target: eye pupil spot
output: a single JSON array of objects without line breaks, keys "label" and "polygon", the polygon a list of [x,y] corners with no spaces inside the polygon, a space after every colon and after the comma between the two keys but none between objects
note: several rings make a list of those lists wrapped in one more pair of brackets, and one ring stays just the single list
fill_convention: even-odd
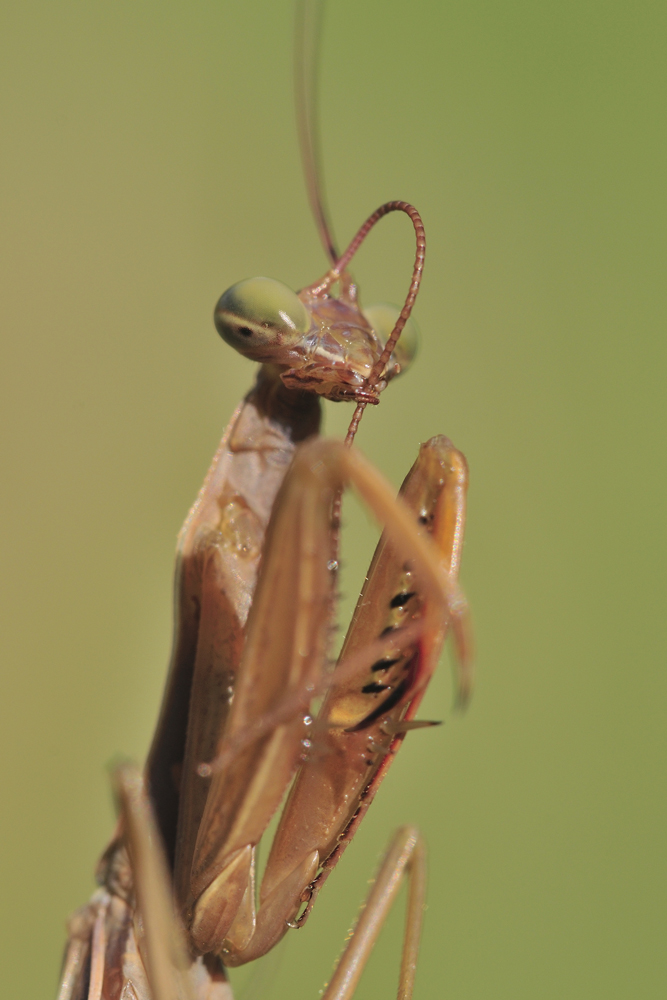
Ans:
[{"label": "eye pupil spot", "polygon": [[252,336],[252,331],[248,326],[243,326],[238,328],[238,333],[245,337],[249,337]]}]

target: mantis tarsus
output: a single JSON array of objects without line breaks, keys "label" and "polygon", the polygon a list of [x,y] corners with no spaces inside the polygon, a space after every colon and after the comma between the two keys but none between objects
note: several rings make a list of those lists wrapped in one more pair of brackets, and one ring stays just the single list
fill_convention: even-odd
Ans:
[{"label": "mantis tarsus", "polygon": [[[180,534],[176,578],[176,623],[172,660],[160,718],[146,769],[147,796],[138,773],[124,767],[116,775],[121,827],[99,864],[100,891],[72,920],[59,1000],[214,998],[231,996],[223,967],[243,964],[268,952],[290,927],[303,925],[322,884],[355,831],[407,730],[422,725],[414,716],[451,624],[459,652],[461,696],[468,694],[469,675],[464,602],[456,583],[461,551],[467,479],[465,460],[444,436],[425,443],[397,501],[378,473],[351,446],[364,409],[410,361],[411,345],[399,341],[419,288],[424,258],[424,231],[418,212],[405,202],[388,202],[370,216],[342,255],[337,252],[324,204],[317,161],[313,63],[305,55],[300,64],[300,130],[307,183],[318,226],[331,266],[323,278],[296,294],[276,281],[258,277],[233,286],[219,299],[214,318],[222,339],[261,364],[256,383],[232,417],[198,498]],[[417,830],[405,827],[396,834],[361,919],[324,996],[340,1000],[351,995],[404,870],[412,872],[399,996],[411,996],[424,896],[424,850]],[[347,265],[376,221],[393,210],[406,213],[413,223],[417,246],[412,281],[402,310],[361,309]],[[385,527],[334,672],[326,669],[337,568],[341,492],[351,484]],[[345,443],[318,439],[320,397],[357,404]],[[293,781],[279,824],[256,901],[255,858],[257,843]],[[317,9],[307,5],[298,22],[313,42]],[[325,695],[317,719],[310,716],[311,701]],[[313,52],[306,36],[296,51]],[[177,915],[173,917],[169,884],[173,885]]]}]

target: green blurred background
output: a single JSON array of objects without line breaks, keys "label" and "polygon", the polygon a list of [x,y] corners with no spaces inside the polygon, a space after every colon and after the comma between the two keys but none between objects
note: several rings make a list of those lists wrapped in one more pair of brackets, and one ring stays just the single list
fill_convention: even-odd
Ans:
[{"label": "green blurred background", "polygon": [[[665,51],[667,7],[654,3],[457,0],[446,3],[330,0],[323,47],[322,116],[330,203],[341,243],[385,199],[414,201],[426,219],[427,267],[416,314],[424,338],[418,363],[365,419],[358,444],[398,485],[423,439],[444,431],[467,453],[472,473],[464,581],[474,609],[479,683],[467,714],[452,713],[450,673],[441,671],[422,714],[447,720],[443,728],[413,734],[304,931],[292,935],[243,996],[296,1000],[317,998],[391,829],[408,820],[421,825],[430,846],[430,895],[417,998],[656,998],[665,996],[665,742],[664,483]],[[170,590],[175,537],[232,409],[252,379],[252,367],[219,342],[210,318],[215,299],[232,282],[258,273],[300,287],[326,268],[303,193],[292,117],[292,0],[117,2],[27,0],[0,13],[3,493],[1,912],[2,994],[47,999],[55,990],[66,916],[92,892],[92,868],[113,824],[105,764],[118,752],[143,759],[156,715],[170,642]],[[407,220],[393,216],[372,235],[354,267],[366,301],[400,301],[408,283],[413,241]],[[361,986],[362,999],[393,995],[402,917],[396,913]],[[346,563],[357,577],[374,529],[353,511]],[[328,428],[341,434],[349,409],[328,407]]]}]

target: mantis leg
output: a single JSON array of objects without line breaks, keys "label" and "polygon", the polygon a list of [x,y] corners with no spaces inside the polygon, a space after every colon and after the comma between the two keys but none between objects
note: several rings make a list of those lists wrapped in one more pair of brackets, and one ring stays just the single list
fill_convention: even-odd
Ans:
[{"label": "mantis leg", "polygon": [[[72,922],[60,1000],[230,1000],[229,987],[216,954],[227,965],[240,965],[267,952],[296,920],[302,924],[321,885],[352,836],[406,731],[420,724],[413,717],[450,623],[465,640],[456,576],[461,548],[467,478],[464,458],[442,436],[424,444],[397,503],[389,486],[359,454],[337,442],[312,440],[300,448],[280,490],[269,525],[261,572],[250,615],[229,717],[220,735],[215,758],[183,769],[183,786],[200,781],[205,805],[192,850],[177,846],[176,898],[187,929],[187,946],[171,903],[171,878],[153,822],[152,811],[137,775],[121,771],[117,780],[124,845],[117,838],[103,860],[100,890]],[[341,488],[352,484],[385,527],[337,669],[327,676],[325,656],[336,580],[332,568],[331,511]],[[423,850],[414,831],[404,832],[391,851],[355,938],[355,945],[333,982],[348,996],[380,927],[401,871],[409,869],[413,885],[400,995],[409,997],[423,897]],[[298,774],[272,848],[256,908],[254,884],[254,849],[296,770]],[[318,720],[306,719],[309,701],[327,690]],[[191,704],[190,721],[196,726],[200,717]]]},{"label": "mantis leg", "polygon": [[[215,964],[191,959],[187,952],[184,930],[174,911],[168,869],[150,805],[139,769],[125,764],[116,770],[114,778],[136,894],[136,911],[102,890],[80,917],[80,935],[72,934],[64,967],[59,1000],[233,1000],[233,994],[223,971]],[[350,938],[323,995],[323,1000],[350,1000],[405,876],[409,878],[409,895],[397,1000],[408,1000],[412,997],[426,891],[426,864],[424,843],[416,827],[408,826],[396,830]],[[114,962],[120,949],[123,960]]]},{"label": "mantis leg", "polygon": [[138,947],[135,925],[135,910],[130,900],[102,888],[95,892],[89,903],[74,914],[68,923],[69,939],[62,970],[58,1000],[153,1000],[143,958]]},{"label": "mantis leg", "polygon": [[88,904],[70,919],[70,938],[64,961],[58,1000],[233,1000],[232,989],[217,959],[193,959],[188,951],[185,932],[174,909],[172,888],[164,849],[140,771],[131,763],[116,768],[113,778],[119,808],[123,847],[115,850],[115,865],[125,865],[124,880],[129,891],[128,899],[104,888],[98,890]]},{"label": "mantis leg", "polygon": [[133,765],[126,765],[117,769],[114,776],[116,792],[119,802],[136,897],[137,913],[140,917],[139,947],[143,957],[151,988],[151,1000],[195,1000],[196,995],[191,976],[192,963],[188,955],[183,931],[174,914],[167,864],[148,800],[145,794],[141,774]]},{"label": "mantis leg", "polygon": [[392,839],[371,889],[363,905],[359,918],[347,945],[323,994],[323,1000],[349,1000],[353,995],[364,968],[398,892],[404,875],[409,878],[409,892],[397,1000],[410,1000],[413,990],[426,894],[426,854],[424,842],[417,827],[407,826],[398,829]]},{"label": "mantis leg", "polygon": [[[389,486],[360,454],[336,441],[311,441],[300,448],[278,496],[269,528],[263,564],[251,612],[229,720],[221,738],[217,760],[198,775],[211,783],[189,871],[181,880],[189,892],[180,902],[196,952],[216,952],[228,966],[242,964],[269,951],[333,865],[336,845],[347,841],[406,729],[438,657],[448,622],[459,622],[462,602],[455,578],[460,552],[466,462],[443,437],[426,445],[422,464],[433,470],[427,512],[396,501]],[[324,674],[333,594],[330,523],[332,506],[340,488],[351,484],[385,526],[382,556],[373,577],[381,577],[381,600],[369,600],[370,609],[381,617],[368,626],[368,635],[396,635],[390,654],[371,666],[370,679],[349,678],[326,702],[315,740],[328,748],[324,759],[305,764],[308,778],[295,786],[265,872],[257,913],[254,898],[254,849],[304,755],[304,740],[311,735],[305,719],[309,698]],[[232,754],[229,746],[300,692],[305,693],[299,709]],[[422,637],[405,649],[400,625],[419,617]],[[442,546],[428,538],[426,522],[437,523]]]}]

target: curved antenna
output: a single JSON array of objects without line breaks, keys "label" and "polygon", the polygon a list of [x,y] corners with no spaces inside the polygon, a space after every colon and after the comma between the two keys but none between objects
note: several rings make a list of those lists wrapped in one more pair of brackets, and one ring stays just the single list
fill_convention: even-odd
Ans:
[{"label": "curved antenna", "polygon": [[416,250],[411,283],[404,305],[381,355],[375,363],[368,380],[371,385],[376,384],[396,344],[413,308],[420,285],[425,260],[425,233],[421,216],[415,207],[404,201],[391,201],[380,206],[362,225],[344,253],[336,263],[334,271],[338,274],[342,273],[346,268],[368,233],[381,218],[394,211],[400,211],[408,215],[414,225],[416,240]]},{"label": "curved antenna", "polygon": [[[405,201],[392,201],[381,206],[365,221],[320,287],[324,288],[337,280],[339,275],[343,272],[369,232],[382,217],[394,211],[401,211],[408,215],[413,224],[416,238],[416,250],[412,278],[407,296],[401,312],[380,356],[374,365],[368,378],[369,385],[373,386],[377,384],[393,350],[411,313],[420,285],[425,261],[425,233],[421,216],[415,207]],[[361,401],[356,407],[345,440],[347,444],[351,444],[356,434],[361,417],[367,404]]]},{"label": "curved antenna", "polygon": [[324,9],[324,0],[297,0],[295,21],[294,60],[294,90],[298,138],[304,176],[309,202],[323,247],[332,265],[336,264],[339,256],[326,202],[321,164],[318,106],[318,75],[320,43]]}]

